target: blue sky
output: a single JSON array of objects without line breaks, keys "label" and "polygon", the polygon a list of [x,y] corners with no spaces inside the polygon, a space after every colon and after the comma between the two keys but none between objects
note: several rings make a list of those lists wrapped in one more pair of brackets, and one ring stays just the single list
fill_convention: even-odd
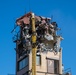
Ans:
[{"label": "blue sky", "polygon": [[[0,0],[0,75],[6,75],[10,73],[11,74],[15,74],[15,52],[14,47],[15,49],[15,42],[14,44],[12,40],[13,34],[11,34],[11,30],[13,29],[15,22],[16,19],[23,15],[27,12],[31,11],[30,10],[36,14],[36,15],[40,15],[48,17],[51,17],[53,14],[53,21],[56,21],[61,29],[61,32],[64,39],[62,42],[61,46],[63,47],[63,63],[65,67],[65,69],[70,68],[72,69],[72,74],[75,75],[76,75],[76,27],[75,29],[76,25],[76,0],[4,0]],[[28,2],[30,1],[30,3]],[[30,6],[28,5],[30,4]]]}]

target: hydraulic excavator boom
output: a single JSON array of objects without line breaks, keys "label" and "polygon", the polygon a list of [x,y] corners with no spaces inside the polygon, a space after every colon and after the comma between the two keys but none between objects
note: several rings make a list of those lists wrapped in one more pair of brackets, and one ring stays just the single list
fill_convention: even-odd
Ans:
[{"label": "hydraulic excavator boom", "polygon": [[33,12],[32,15],[32,19],[31,17],[32,23],[32,75],[36,75],[36,49],[37,51],[36,44],[36,35],[35,22],[35,17]]}]

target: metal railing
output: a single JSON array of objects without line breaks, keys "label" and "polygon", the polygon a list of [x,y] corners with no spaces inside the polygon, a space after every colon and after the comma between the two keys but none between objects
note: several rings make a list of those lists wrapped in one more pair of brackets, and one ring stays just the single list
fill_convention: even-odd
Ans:
[{"label": "metal railing", "polygon": [[71,68],[68,68],[63,71],[63,75],[72,75]]},{"label": "metal railing", "polygon": [[14,38],[12,38],[14,42],[20,39],[20,31],[19,31],[12,37]]}]

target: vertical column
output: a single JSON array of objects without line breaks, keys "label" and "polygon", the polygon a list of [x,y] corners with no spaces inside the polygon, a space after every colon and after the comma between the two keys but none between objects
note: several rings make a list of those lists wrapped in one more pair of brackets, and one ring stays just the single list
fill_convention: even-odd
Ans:
[{"label": "vertical column", "polygon": [[35,20],[34,13],[32,13],[32,75],[36,75],[36,49],[37,51],[36,44],[36,33],[35,24]]},{"label": "vertical column", "polygon": [[62,75],[62,49],[60,49],[59,56],[59,75]]}]

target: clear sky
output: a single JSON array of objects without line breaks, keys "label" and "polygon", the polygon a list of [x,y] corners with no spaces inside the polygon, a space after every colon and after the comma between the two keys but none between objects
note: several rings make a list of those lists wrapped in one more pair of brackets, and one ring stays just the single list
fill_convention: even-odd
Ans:
[{"label": "clear sky", "polygon": [[11,34],[11,30],[13,29],[15,22],[16,19],[23,15],[27,12],[32,11],[37,15],[45,16],[47,17],[51,17],[53,14],[53,21],[56,21],[61,29],[61,32],[64,39],[62,42],[61,46],[63,47],[63,63],[65,67],[65,69],[70,68],[71,68],[72,72],[73,75],[76,75],[76,0],[0,0],[0,75],[15,74],[15,52],[14,47],[15,49],[15,42],[14,44],[12,40],[13,34]]}]

